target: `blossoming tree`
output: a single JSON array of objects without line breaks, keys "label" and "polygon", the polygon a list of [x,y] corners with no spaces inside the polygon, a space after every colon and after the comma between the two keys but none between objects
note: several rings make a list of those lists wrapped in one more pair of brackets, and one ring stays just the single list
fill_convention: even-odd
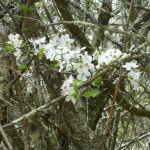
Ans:
[{"label": "blossoming tree", "polygon": [[149,84],[150,61],[149,20],[150,12],[148,0],[139,1],[131,0],[126,1],[110,0],[47,0],[43,1],[37,0],[30,0],[10,2],[0,0],[0,16],[2,29],[0,32],[1,39],[0,60],[0,99],[1,103],[0,118],[1,123],[0,125],[1,141],[0,145],[2,149],[27,150],[57,150],[55,149],[64,150],[103,150],[107,149],[111,150],[118,149],[143,149],[147,150],[149,147],[149,140],[147,139],[150,135],[147,124],[150,123]]}]

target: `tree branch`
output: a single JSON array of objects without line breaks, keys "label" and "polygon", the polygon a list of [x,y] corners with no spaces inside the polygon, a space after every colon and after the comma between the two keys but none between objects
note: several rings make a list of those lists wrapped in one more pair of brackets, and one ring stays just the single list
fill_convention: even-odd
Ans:
[{"label": "tree branch", "polygon": [[[92,47],[88,40],[87,39],[84,34],[77,25],[71,24],[69,24],[65,26],[67,27],[67,28],[71,34],[72,34],[73,38],[77,39],[81,44],[81,45],[86,46],[89,53],[92,53],[93,51]],[[65,21],[74,21],[74,20],[71,14],[68,10],[68,5],[65,0],[61,1],[63,0],[54,0],[56,5],[60,12],[62,17]]]},{"label": "tree branch", "polygon": [[[116,100],[118,104],[122,106],[123,108],[132,114],[137,116],[146,117],[150,119],[150,111],[141,109],[139,109],[133,106],[125,100],[123,98],[120,92],[118,92]],[[17,123],[23,120],[23,119],[27,119],[32,116],[36,114],[36,113],[45,109],[56,103],[65,99],[65,96],[61,96],[57,98],[51,101],[51,102],[39,107],[24,115],[16,120],[12,121],[12,122],[3,126],[4,128],[10,126],[12,126]],[[111,93],[113,95],[115,91],[115,88],[113,84],[109,79],[108,81],[108,76],[106,72],[112,67],[107,67],[107,68],[101,71],[96,75],[92,77],[86,81],[81,85],[77,88],[81,89],[80,88],[85,86],[89,84],[98,77],[101,76],[102,76],[104,80],[103,81],[104,83]],[[132,57],[132,55],[137,52],[142,48],[150,44],[150,40],[149,42],[144,43],[138,47],[134,49],[134,53],[132,54],[128,54],[127,56],[122,59],[120,59],[116,62],[119,63],[123,62]]]}]

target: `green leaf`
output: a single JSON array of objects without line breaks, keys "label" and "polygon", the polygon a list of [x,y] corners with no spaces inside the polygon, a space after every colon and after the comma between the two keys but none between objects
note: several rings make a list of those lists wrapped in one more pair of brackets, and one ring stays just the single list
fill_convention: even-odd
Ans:
[{"label": "green leaf", "polygon": [[38,50],[42,53],[44,53],[44,50],[46,49],[42,48]]},{"label": "green leaf", "polygon": [[97,78],[92,82],[95,87],[99,88],[99,84],[98,84],[102,79],[102,77],[99,77]]},{"label": "green leaf", "polygon": [[59,64],[57,63],[55,64],[50,64],[50,67],[54,68],[58,68],[59,66]]},{"label": "green leaf", "polygon": [[27,31],[27,28],[24,28],[20,31],[25,32]]},{"label": "green leaf", "polygon": [[39,54],[38,57],[39,61],[40,60],[43,58],[43,54]]},{"label": "green leaf", "polygon": [[122,110],[124,108],[120,106],[121,107],[117,107],[117,110]]},{"label": "green leaf", "polygon": [[117,68],[113,68],[115,69],[112,71],[117,72]]},{"label": "green leaf", "polygon": [[86,98],[93,96],[92,92],[88,92],[90,91],[86,92],[81,96],[88,97]]},{"label": "green leaf", "polygon": [[75,93],[74,93],[70,95],[74,97],[76,101],[79,99],[79,95]]},{"label": "green leaf", "polygon": [[25,11],[31,11],[36,10],[36,7],[29,7],[26,5],[19,5],[19,8],[23,9]]},{"label": "green leaf", "polygon": [[102,77],[99,77],[95,79],[92,83],[96,84],[97,83],[101,81],[102,79]]},{"label": "green leaf", "polygon": [[92,97],[95,97],[100,94],[100,92],[97,88],[96,90],[92,91],[92,95],[93,93]]},{"label": "green leaf", "polygon": [[36,10],[36,7],[31,7],[27,10],[32,11]]},{"label": "green leaf", "polygon": [[37,6],[41,4],[41,2],[35,2],[34,4]]},{"label": "green leaf", "polygon": [[90,91],[85,92],[82,96],[87,97],[95,97],[100,94],[100,91],[97,89],[90,92]]},{"label": "green leaf", "polygon": [[23,9],[24,11],[28,11],[28,6],[26,5],[19,5],[19,8]]},{"label": "green leaf", "polygon": [[138,122],[134,122],[131,124],[135,125],[139,125],[139,123]]},{"label": "green leaf", "polygon": [[78,94],[78,88],[77,84],[74,84],[73,89],[76,94]]},{"label": "green leaf", "polygon": [[26,65],[25,64],[21,64],[21,66],[19,68],[28,70],[29,67]]},{"label": "green leaf", "polygon": [[8,45],[10,46],[6,46],[4,49],[5,53],[5,55],[7,55],[15,51],[14,46],[12,45]]},{"label": "green leaf", "polygon": [[98,51],[95,56],[98,57],[100,54]]},{"label": "green leaf", "polygon": [[79,99],[78,88],[77,84],[74,84],[73,87],[73,89],[75,93],[71,94],[72,97],[73,95],[76,101]]},{"label": "green leaf", "polygon": [[77,102],[79,99],[79,95],[77,94],[75,94],[74,97]]},{"label": "green leaf", "polygon": [[78,85],[78,86],[84,82],[81,80],[76,80],[78,81],[73,82]]}]

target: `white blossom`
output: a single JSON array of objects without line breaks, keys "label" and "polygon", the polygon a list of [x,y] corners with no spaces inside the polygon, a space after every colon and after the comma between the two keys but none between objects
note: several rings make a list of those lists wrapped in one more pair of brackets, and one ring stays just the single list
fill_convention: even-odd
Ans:
[{"label": "white blossom", "polygon": [[78,79],[83,81],[87,80],[88,79],[86,78],[91,76],[91,72],[94,72],[95,70],[95,68],[93,64],[92,63],[92,57],[91,56],[86,53],[88,52],[85,52],[83,56],[83,54],[81,54],[81,61],[83,62],[76,63],[72,63],[74,68],[77,72],[78,73],[77,77]]},{"label": "white blossom", "polygon": [[137,65],[137,62],[133,60],[134,61],[128,62],[127,61],[125,65],[123,65],[121,66],[127,70],[130,70],[138,67],[140,65]]},{"label": "white blossom", "polygon": [[71,48],[71,44],[75,41],[72,39],[71,40],[68,34],[64,35],[61,35],[60,39],[59,37],[59,42],[60,46],[65,47]]},{"label": "white blossom", "polygon": [[15,35],[11,34],[8,36],[9,40],[8,44],[13,44],[14,46],[14,48],[18,48],[21,47],[22,42],[23,41],[19,39],[20,37],[20,35],[18,34]]},{"label": "white blossom", "polygon": [[65,99],[67,102],[72,101],[73,104],[77,103],[76,102],[76,101],[73,96],[66,96],[66,99]]},{"label": "white blossom", "polygon": [[108,64],[114,61],[118,58],[122,56],[123,55],[121,51],[118,49],[109,49],[105,51],[102,51],[100,55],[99,56],[95,56],[98,54],[96,53],[93,54],[95,55],[94,58],[95,60],[97,57],[98,61],[98,65],[107,64]]},{"label": "white blossom", "polygon": [[97,60],[98,59],[99,51],[97,50],[95,50],[92,57],[93,57],[93,60]]},{"label": "white blossom", "polygon": [[46,39],[46,37],[42,37],[42,38],[34,40],[34,43],[38,45],[44,43],[45,43]]},{"label": "white blossom", "polygon": [[55,57],[56,54],[55,49],[51,44],[47,44],[46,46],[45,44],[45,50],[44,51],[46,58],[46,59],[50,59],[50,61],[53,61]]},{"label": "white blossom", "polygon": [[58,44],[59,36],[57,34],[53,36],[50,41],[49,44],[53,46],[57,46]]},{"label": "white blossom", "polygon": [[73,76],[70,76],[69,78],[65,80],[61,88],[62,90],[62,95],[67,97],[66,98],[65,100],[68,102],[68,101],[72,101],[74,104],[76,102],[73,96],[70,95],[74,93],[73,86],[72,88],[74,81],[74,80]]},{"label": "white blossom", "polygon": [[28,41],[32,43],[34,47],[35,53],[40,53],[39,49],[44,48],[45,48],[45,43],[44,45],[46,38],[44,37],[34,40],[32,39],[28,39],[30,40]]},{"label": "white blossom", "polygon": [[17,59],[19,59],[22,53],[20,49],[16,48],[16,52],[15,50],[14,55],[15,55]]},{"label": "white blossom", "polygon": [[82,71],[79,75],[78,73],[77,79],[79,80],[86,81],[87,79],[87,77]]},{"label": "white blossom", "polygon": [[140,73],[142,72],[138,72],[140,71],[136,69],[135,71],[135,69],[133,70],[132,68],[128,74],[128,76],[130,80],[132,85],[133,85],[133,89],[136,90],[138,86],[140,78]]},{"label": "white blossom", "polygon": [[15,35],[11,34],[7,37],[9,38],[8,44],[12,44],[14,46],[15,50],[14,54],[17,58],[18,60],[19,58],[20,57],[22,53],[20,49],[19,49],[21,46],[23,41],[20,39],[20,35],[18,34]]}]

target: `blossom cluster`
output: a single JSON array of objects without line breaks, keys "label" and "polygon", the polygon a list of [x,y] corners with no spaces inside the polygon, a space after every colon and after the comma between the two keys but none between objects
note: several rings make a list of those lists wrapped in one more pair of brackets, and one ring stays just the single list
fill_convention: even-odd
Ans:
[{"label": "blossom cluster", "polygon": [[91,77],[91,72],[94,72],[94,66],[92,63],[92,56],[88,55],[88,54],[86,51],[83,55],[81,52],[82,51],[86,48],[85,47],[81,48],[74,48],[72,44],[73,44],[74,40],[69,38],[69,35],[62,35],[59,37],[58,35],[54,35],[52,39],[50,40],[48,44],[44,44],[45,42],[45,38],[43,38],[36,40],[30,39],[29,41],[34,44],[33,45],[36,53],[40,53],[39,49],[45,48],[44,49],[44,53],[47,59],[48,59],[51,61],[55,60],[59,60],[60,66],[59,71],[61,72],[64,68],[66,71],[75,70],[76,70],[78,75],[77,76],[78,79],[83,81],[87,80],[87,77]]},{"label": "blossom cluster", "polygon": [[66,96],[66,100],[67,102],[71,100],[72,102],[73,103],[74,103],[75,105],[76,101],[73,96],[71,96],[74,92],[73,88],[74,78],[75,77],[71,76],[69,78],[65,80],[61,88],[62,90],[62,95],[65,96]]},{"label": "blossom cluster", "polygon": [[133,85],[133,89],[136,90],[138,86],[140,77],[140,73],[138,69],[137,68],[139,65],[138,66],[136,61],[132,61],[130,62],[126,62],[126,64],[124,65],[122,65],[122,67],[129,71],[128,74],[128,76],[130,80],[132,85]]},{"label": "blossom cluster", "polygon": [[88,54],[86,51],[83,56],[83,54],[80,54],[80,57],[82,61],[78,63],[75,62],[71,64],[73,65],[75,70],[77,70],[78,75],[77,78],[78,79],[84,81],[86,81],[88,76],[89,77],[91,76],[91,72],[92,74],[95,70],[95,67],[92,62],[92,56],[88,55]]},{"label": "blossom cluster", "polygon": [[[74,71],[77,75],[77,79],[83,81],[85,81],[94,74],[96,69],[100,69],[100,68],[103,64],[107,65],[113,62],[117,59],[125,56],[127,54],[123,53],[118,49],[108,49],[104,51],[101,51],[97,50],[92,54],[94,55],[90,55],[83,49],[86,49],[86,47],[81,47],[80,49],[80,46],[76,47],[74,45],[74,40],[70,38],[68,34],[65,35],[53,35],[48,43],[46,42],[46,38],[44,37],[37,39],[29,39],[29,42],[33,45],[34,49],[33,53],[37,54],[35,55],[40,55],[41,53],[46,56],[45,57],[51,61],[58,60],[56,61],[60,64],[59,65],[58,71],[60,72],[63,70],[69,71],[74,70]],[[137,84],[139,80],[140,74],[136,69],[138,66],[135,61],[131,61],[133,62],[128,62],[124,65],[123,66],[126,70],[131,71],[127,74],[132,78],[130,78],[134,87],[134,89],[136,89],[138,84]],[[67,101],[71,100],[75,104],[75,100],[73,96],[71,96],[74,92],[72,85],[73,85],[75,79],[71,76],[66,80],[65,80],[61,88],[62,90],[62,95],[66,96],[66,101]],[[13,44],[13,45],[16,50],[14,54],[18,59],[21,55],[21,51],[20,48],[22,44],[22,40],[21,40],[19,35],[18,34],[14,35],[10,34],[9,37],[9,44]],[[94,65],[93,61],[97,61],[97,66]]]},{"label": "blossom cluster", "polygon": [[69,35],[62,35],[59,37],[58,35],[54,35],[49,42],[50,43],[45,44],[46,40],[46,38],[45,37],[38,39],[35,40],[31,39],[29,40],[33,45],[36,53],[40,53],[40,49],[44,48],[44,53],[47,59],[50,59],[50,61],[57,60],[67,59],[68,54],[71,47],[71,45],[74,41],[74,40],[69,38]]},{"label": "blossom cluster", "polygon": [[18,34],[15,35],[11,34],[8,36],[9,40],[8,44],[12,44],[14,46],[15,50],[14,54],[17,58],[17,59],[21,56],[21,52],[20,48],[22,44],[23,41],[20,39],[20,35]]},{"label": "blossom cluster", "polygon": [[98,66],[97,64],[96,69],[99,69],[101,65],[107,65],[113,62],[117,59],[121,57],[127,56],[126,55],[126,53],[123,54],[119,49],[107,49],[106,51],[102,51],[101,53],[97,51],[95,51],[95,53],[93,55],[94,60],[97,60],[98,62]]}]

